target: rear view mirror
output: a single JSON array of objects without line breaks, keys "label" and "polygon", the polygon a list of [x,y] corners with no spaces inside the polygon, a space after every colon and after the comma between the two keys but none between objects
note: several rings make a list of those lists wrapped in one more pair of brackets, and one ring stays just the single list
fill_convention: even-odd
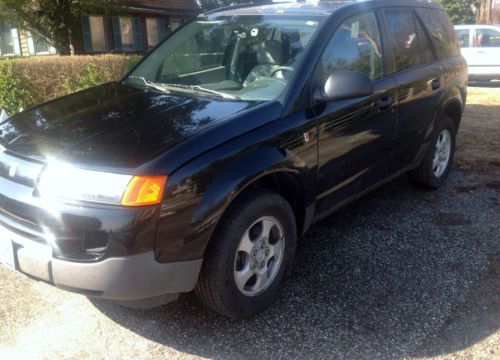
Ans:
[{"label": "rear view mirror", "polygon": [[342,100],[368,96],[374,94],[374,89],[371,81],[368,76],[360,72],[344,70],[335,70],[328,78],[323,88],[318,90],[315,94],[315,100],[323,101],[334,100]]}]

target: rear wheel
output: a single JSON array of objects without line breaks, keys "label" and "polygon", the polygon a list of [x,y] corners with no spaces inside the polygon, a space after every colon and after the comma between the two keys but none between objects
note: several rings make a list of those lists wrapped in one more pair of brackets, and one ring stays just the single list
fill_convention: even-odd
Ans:
[{"label": "rear wheel", "polygon": [[261,312],[271,305],[278,296],[284,280],[292,265],[296,243],[296,226],[293,212],[287,201],[277,194],[263,189],[251,189],[242,194],[227,210],[208,247],[196,289],[198,296],[208,307],[230,318],[244,318]]},{"label": "rear wheel", "polygon": [[419,167],[409,173],[409,179],[413,184],[433,189],[436,189],[442,186],[447,178],[450,171],[455,151],[456,137],[456,131],[454,123],[450,117],[443,117],[431,141],[431,144],[422,162]]}]

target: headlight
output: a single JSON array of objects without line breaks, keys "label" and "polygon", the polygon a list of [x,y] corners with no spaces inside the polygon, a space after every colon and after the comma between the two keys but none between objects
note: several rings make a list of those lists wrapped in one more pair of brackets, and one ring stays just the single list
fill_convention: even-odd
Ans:
[{"label": "headlight", "polygon": [[51,164],[45,168],[40,178],[38,185],[38,189],[42,197],[55,197],[76,200],[119,205],[130,206],[139,206],[156,204],[161,202],[167,177],[162,175],[160,176],[135,176],[95,171],[76,168],[63,164]]}]

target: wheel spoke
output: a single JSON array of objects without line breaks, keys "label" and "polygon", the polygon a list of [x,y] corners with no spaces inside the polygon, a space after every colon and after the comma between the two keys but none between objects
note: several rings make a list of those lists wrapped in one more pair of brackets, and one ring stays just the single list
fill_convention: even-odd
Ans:
[{"label": "wheel spoke", "polygon": [[235,279],[238,284],[241,288],[244,288],[249,279],[254,275],[254,273],[249,266],[246,266],[245,268],[240,271],[236,271],[235,274]]},{"label": "wheel spoke", "polygon": [[246,231],[246,232],[241,241],[238,248],[238,251],[242,251],[248,254],[250,254],[252,249],[254,245],[250,238],[249,231]]},{"label": "wheel spoke", "polygon": [[263,219],[262,222],[262,234],[261,236],[265,238],[269,238],[272,229],[275,225],[276,224],[272,221],[267,219]]},{"label": "wheel spoke", "polygon": [[264,287],[265,287],[269,279],[267,271],[267,266],[265,272],[256,274],[257,276],[256,282],[253,287],[255,291],[258,291]]},{"label": "wheel spoke", "polygon": [[282,239],[280,239],[274,244],[270,244],[271,256],[274,256],[276,259],[280,257],[283,251],[283,243]]},{"label": "wheel spoke", "polygon": [[438,167],[439,161],[439,156],[437,152],[436,153],[433,160],[433,169],[436,169],[437,165]]}]

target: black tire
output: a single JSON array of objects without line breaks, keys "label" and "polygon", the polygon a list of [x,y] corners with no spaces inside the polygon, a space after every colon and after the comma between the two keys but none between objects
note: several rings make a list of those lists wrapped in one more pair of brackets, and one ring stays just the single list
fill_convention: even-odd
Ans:
[{"label": "black tire", "polygon": [[[415,169],[409,172],[408,177],[411,183],[419,187],[422,187],[430,189],[438,189],[443,185],[447,178],[451,169],[455,151],[456,141],[456,134],[457,130],[452,119],[446,116],[443,116],[432,137],[426,154],[420,165]],[[438,138],[444,130],[448,130],[451,138],[451,143],[450,156],[444,172],[438,176],[435,175],[434,170],[433,162],[436,151]]]},{"label": "black tire", "polygon": [[[226,211],[217,227],[207,248],[199,279],[195,290],[198,296],[207,307],[221,314],[234,319],[246,318],[264,311],[278,298],[280,290],[285,279],[291,269],[295,253],[297,237],[296,223],[293,211],[287,201],[276,193],[261,188],[251,188],[242,193]],[[253,296],[247,296],[240,291],[235,279],[235,260],[242,237],[251,226],[263,216],[269,216],[278,220],[283,231],[285,245],[280,266],[276,271],[274,279],[266,289]]]}]

